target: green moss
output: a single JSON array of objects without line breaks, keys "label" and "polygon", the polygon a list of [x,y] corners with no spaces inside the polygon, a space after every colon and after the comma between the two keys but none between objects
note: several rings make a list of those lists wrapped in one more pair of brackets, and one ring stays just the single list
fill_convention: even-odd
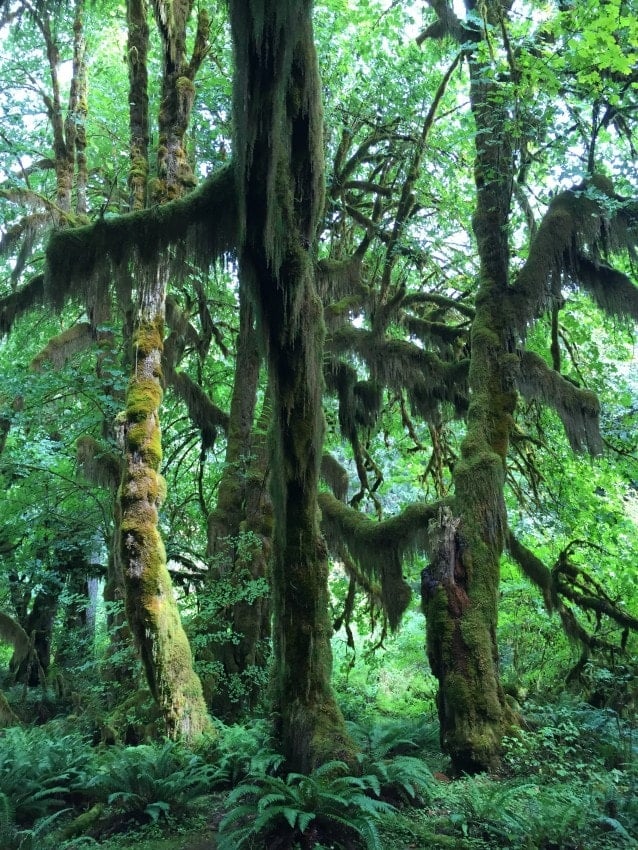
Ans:
[{"label": "green moss", "polygon": [[163,394],[159,381],[153,378],[144,378],[134,377],[129,385],[126,397],[126,414],[129,424],[141,422],[160,408]]},{"label": "green moss", "polygon": [[159,468],[162,458],[161,433],[155,421],[147,419],[130,426],[127,432],[127,442],[129,450],[138,454],[147,465],[154,469]]},{"label": "green moss", "polygon": [[138,358],[145,358],[150,356],[156,352],[163,350],[164,323],[162,318],[158,317],[154,322],[142,322],[135,330],[133,336],[133,347],[137,354]]}]

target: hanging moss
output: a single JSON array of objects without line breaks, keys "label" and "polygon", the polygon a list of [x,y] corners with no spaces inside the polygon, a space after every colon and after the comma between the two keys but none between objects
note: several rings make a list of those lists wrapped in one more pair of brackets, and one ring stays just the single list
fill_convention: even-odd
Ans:
[{"label": "hanging moss", "polygon": [[[170,203],[125,215],[99,219],[92,225],[57,231],[50,237],[46,251],[46,268],[44,278],[44,298],[59,311],[69,299],[96,301],[107,297],[110,279],[116,276],[126,287],[131,285],[128,268],[130,263],[143,265],[150,279],[169,246],[177,246],[172,260],[175,274],[183,273],[186,259],[204,267],[236,248],[237,226],[233,168],[229,166],[213,174],[188,196]],[[38,296],[38,287],[34,281],[29,297],[31,304]]]},{"label": "hanging moss", "polygon": [[76,457],[79,468],[86,479],[97,486],[104,486],[115,492],[120,483],[122,471],[122,463],[121,456],[113,452],[105,445],[88,435],[84,435],[76,441]]},{"label": "hanging moss", "polygon": [[4,335],[10,332],[15,321],[22,315],[43,304],[45,300],[44,291],[44,275],[38,275],[33,278],[20,290],[0,299],[0,334]]},{"label": "hanging moss", "polygon": [[329,493],[320,493],[318,498],[321,511],[322,528],[328,540],[336,546],[344,542],[358,567],[370,580],[380,581],[384,609],[392,629],[397,628],[411,597],[411,590],[403,577],[402,564],[405,558],[418,551],[424,551],[427,543],[427,523],[438,511],[440,503],[424,504],[415,503],[409,506],[397,516],[378,522],[344,504]]},{"label": "hanging moss", "polygon": [[[176,394],[186,405],[191,422],[205,433],[215,435],[218,430],[225,434],[228,432],[229,422],[229,415],[212,401],[203,388],[192,380],[187,373],[178,371],[169,367],[164,370],[167,384],[174,390]],[[207,447],[211,447],[214,441],[214,437],[208,440]]]},{"label": "hanging moss", "polygon": [[[625,250],[632,254],[638,241],[638,229],[625,199],[621,199],[614,193],[611,181],[601,175],[593,175],[590,179],[557,195],[552,201],[531,243],[528,259],[518,274],[514,289],[517,317],[517,328],[524,334],[526,325],[559,296],[558,283],[562,277],[582,283],[600,296],[599,304],[614,315],[636,315],[637,305],[636,287],[623,275],[611,269],[608,275],[600,274],[598,284],[592,271],[599,265],[601,254],[605,256],[611,251]],[[602,292],[602,282],[608,276],[613,282],[608,294]],[[623,303],[623,295],[629,296],[629,302]]]},{"label": "hanging moss", "polygon": [[554,408],[562,421],[570,444],[574,451],[588,450],[592,454],[599,454],[602,450],[602,441],[599,429],[599,401],[594,393],[579,388],[548,367],[541,356],[526,350],[521,356],[520,371],[517,383],[522,394],[528,400],[538,400]]},{"label": "hanging moss", "polygon": [[322,478],[330,488],[336,499],[345,502],[347,497],[349,482],[349,477],[347,471],[337,460],[331,453],[324,452],[322,456],[321,465],[321,474]]},{"label": "hanging moss", "polygon": [[94,340],[93,327],[88,323],[78,323],[49,340],[47,346],[34,357],[30,365],[32,370],[40,371],[45,363],[51,363],[55,369],[61,369],[72,356],[90,346]]},{"label": "hanging moss", "polygon": [[[407,389],[413,411],[427,419],[434,415],[441,401],[450,401],[461,416],[467,408],[467,384],[468,360],[457,360],[449,363],[409,341],[396,339],[380,340],[370,331],[347,325],[334,330],[327,343],[327,350],[333,354],[353,353],[364,359],[377,386],[384,386],[400,391]],[[337,360],[326,372],[328,382],[337,388],[344,403],[339,407],[345,423],[351,423],[354,410],[354,386],[352,381],[353,369]]]},{"label": "hanging moss", "polygon": [[573,275],[575,280],[589,293],[599,307],[610,316],[622,319],[631,319],[638,322],[638,288],[632,279],[623,273],[603,263],[596,263],[582,256],[575,262]]}]

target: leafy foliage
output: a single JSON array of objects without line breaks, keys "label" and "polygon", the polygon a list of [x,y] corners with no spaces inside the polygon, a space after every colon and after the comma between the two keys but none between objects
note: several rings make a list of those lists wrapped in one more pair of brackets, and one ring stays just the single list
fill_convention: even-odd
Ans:
[{"label": "leafy foliage", "polygon": [[378,799],[380,788],[377,778],[371,775],[356,777],[348,774],[347,764],[333,760],[321,766],[308,775],[292,773],[285,778],[266,776],[254,782],[241,785],[229,794],[226,804],[233,807],[220,823],[219,850],[241,850],[257,839],[265,841],[266,846],[291,848],[298,842],[308,849],[327,842],[336,848],[348,847],[353,837],[358,837],[368,850],[380,850],[381,845],[377,829],[378,818],[393,811],[392,806]]},{"label": "leafy foliage", "polygon": [[96,775],[88,784],[94,796],[116,809],[155,821],[163,817],[184,812],[189,802],[210,791],[211,769],[196,755],[190,754],[175,742],[169,741],[160,745],[144,745],[126,748],[119,747],[110,752]]},{"label": "leafy foliage", "polygon": [[45,728],[23,729],[19,727],[11,727],[3,732],[0,741],[0,794],[4,795],[18,823],[23,824],[31,823],[60,809],[68,803],[83,798],[95,767],[95,758],[87,742],[82,736],[70,734],[54,738]]}]

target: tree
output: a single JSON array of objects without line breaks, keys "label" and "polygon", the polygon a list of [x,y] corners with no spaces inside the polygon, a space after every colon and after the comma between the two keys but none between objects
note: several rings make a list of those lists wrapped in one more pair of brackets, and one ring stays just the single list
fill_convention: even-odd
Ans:
[{"label": "tree", "polygon": [[318,528],[317,493],[323,439],[322,384],[323,327],[322,306],[316,290],[313,259],[323,206],[323,143],[320,87],[311,20],[312,2],[267,4],[262,0],[230,3],[230,16],[235,52],[236,172],[241,240],[240,263],[244,284],[256,305],[259,327],[268,362],[273,415],[271,426],[272,497],[275,519],[272,566],[274,699],[284,751],[292,769],[305,771],[333,757],[352,758],[352,748],[330,686],[331,662],[330,629],[327,613],[327,552]]}]

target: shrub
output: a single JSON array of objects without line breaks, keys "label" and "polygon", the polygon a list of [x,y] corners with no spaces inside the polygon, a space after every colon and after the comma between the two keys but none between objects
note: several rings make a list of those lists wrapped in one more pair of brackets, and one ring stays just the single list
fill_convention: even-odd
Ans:
[{"label": "shrub", "polygon": [[18,824],[29,824],[62,808],[68,803],[84,795],[84,791],[94,770],[94,757],[88,742],[80,736],[71,734],[52,739],[45,728],[24,729],[12,726],[4,731],[0,740],[0,794],[4,794],[9,802]]}]

